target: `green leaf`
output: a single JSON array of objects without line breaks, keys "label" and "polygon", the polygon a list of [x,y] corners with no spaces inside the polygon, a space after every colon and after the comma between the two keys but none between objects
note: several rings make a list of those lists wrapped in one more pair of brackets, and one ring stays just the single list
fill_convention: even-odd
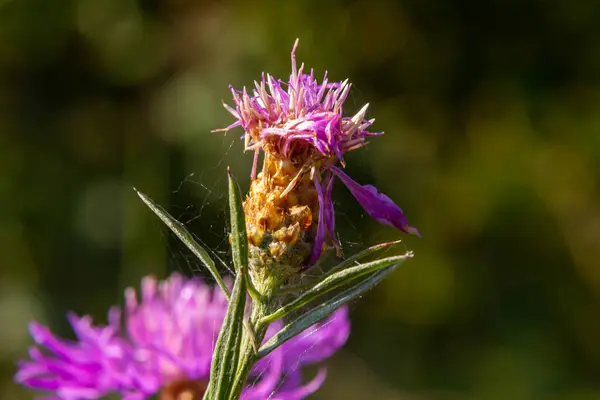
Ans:
[{"label": "green leaf", "polygon": [[[334,272],[328,275],[315,285],[301,295],[272,313],[262,318],[260,323],[269,323],[282,318],[294,311],[315,300],[319,297],[335,289],[352,284],[353,282],[362,277],[395,264],[399,265],[412,256],[410,252],[403,255],[389,257],[362,264],[352,267],[341,269],[337,267],[333,269],[339,272]],[[340,264],[351,265],[347,260]]]},{"label": "green leaf", "polygon": [[233,385],[233,380],[237,371],[242,337],[243,323],[246,299],[245,279],[240,273],[236,277],[227,311],[220,331],[218,337],[211,364],[208,394],[205,398],[209,400],[219,400],[226,399]]},{"label": "green leaf", "polygon": [[230,295],[230,291],[222,279],[218,271],[214,262],[211,258],[208,253],[201,245],[196,242],[191,234],[182,223],[178,221],[160,206],[153,201],[143,193],[134,188],[136,192],[141,199],[171,230],[193,253],[208,269],[218,285],[229,301]]},{"label": "green leaf", "polygon": [[402,242],[402,240],[395,240],[397,241],[386,242],[371,246],[365,249],[354,255],[353,255],[342,261],[328,271],[327,273],[331,274],[335,272],[352,266],[355,262],[392,246],[398,244]]},{"label": "green leaf", "polygon": [[234,263],[236,273],[239,273],[242,269],[247,269],[248,261],[248,246],[245,222],[244,212],[242,204],[242,199],[239,187],[230,171],[228,169],[229,193],[230,223],[231,223],[231,242],[233,263]]},{"label": "green leaf", "polygon": [[231,231],[231,238],[232,256],[236,273],[241,273],[246,280],[246,288],[253,299],[259,301],[261,297],[253,285],[248,272],[248,242],[246,230],[245,217],[240,190],[238,185],[230,170],[228,170],[229,196],[229,200]]},{"label": "green leaf", "polygon": [[348,302],[360,297],[366,292],[375,286],[397,268],[398,264],[396,264],[374,273],[370,276],[348,289],[342,292],[300,316],[296,319],[285,326],[265,343],[259,350],[257,357],[259,359],[265,356],[284,343],[288,340],[299,334],[317,322],[325,318],[340,307]]}]

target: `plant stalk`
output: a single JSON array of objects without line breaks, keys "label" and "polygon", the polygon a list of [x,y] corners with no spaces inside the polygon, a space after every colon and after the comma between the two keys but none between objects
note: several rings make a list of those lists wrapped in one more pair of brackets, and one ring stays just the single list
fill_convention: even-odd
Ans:
[{"label": "plant stalk", "polygon": [[248,329],[244,329],[238,362],[238,368],[229,396],[229,400],[239,400],[243,389],[248,380],[249,375],[252,368],[257,360],[257,351],[260,347],[263,341],[268,325],[259,322],[266,314],[266,304],[258,302],[252,304],[253,305],[249,320],[249,325],[253,331],[248,333]]}]

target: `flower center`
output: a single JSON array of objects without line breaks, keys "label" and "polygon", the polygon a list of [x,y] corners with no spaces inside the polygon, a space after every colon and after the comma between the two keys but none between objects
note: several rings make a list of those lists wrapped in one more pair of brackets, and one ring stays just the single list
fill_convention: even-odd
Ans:
[{"label": "flower center", "polygon": [[208,382],[204,380],[193,381],[185,379],[180,379],[169,383],[161,389],[158,396],[159,400],[201,400],[207,388]]},{"label": "flower center", "polygon": [[318,196],[311,178],[310,168],[299,166],[287,160],[278,159],[266,152],[262,171],[252,183],[244,205],[250,254],[250,272],[257,289],[262,292],[268,292],[268,288],[260,289],[264,277],[278,275],[275,284],[280,284],[300,270],[310,256],[314,237],[315,223],[318,217]]}]

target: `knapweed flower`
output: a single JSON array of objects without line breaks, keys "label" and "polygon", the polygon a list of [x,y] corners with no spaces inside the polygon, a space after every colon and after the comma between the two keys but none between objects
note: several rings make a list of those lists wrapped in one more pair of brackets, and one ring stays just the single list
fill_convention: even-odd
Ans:
[{"label": "knapweed flower", "polygon": [[[292,70],[289,80],[285,82],[264,74],[250,94],[245,88],[241,91],[231,88],[235,108],[224,104],[225,108],[236,118],[235,122],[226,128],[216,131],[226,131],[240,125],[244,130],[245,149],[255,151],[251,177],[253,181],[244,205],[246,215],[248,236],[251,247],[251,269],[276,263],[283,277],[297,271],[299,267],[314,264],[322,253],[326,237],[339,249],[334,229],[335,221],[331,195],[334,178],[338,177],[343,182],[369,215],[381,223],[411,234],[419,235],[417,230],[409,225],[401,209],[389,198],[370,185],[359,185],[335,165],[344,165],[344,153],[365,146],[369,137],[380,135],[384,132],[371,132],[367,130],[375,120],[364,120],[368,104],[352,117],[344,117],[342,109],[351,87],[350,82],[328,82],[327,73],[320,84],[315,78],[313,70],[305,75],[303,65],[297,68],[295,56],[298,40],[291,53]],[[259,150],[264,152],[263,171],[257,174]],[[291,270],[285,273],[286,265]]]},{"label": "knapweed flower", "polygon": [[[200,400],[206,390],[214,345],[227,308],[227,302],[219,288],[213,289],[198,279],[188,279],[176,274],[161,283],[149,276],[142,281],[140,301],[133,289],[127,289],[122,322],[120,309],[114,307],[109,314],[108,326],[95,326],[89,317],[68,316],[78,340],[74,341],[59,339],[47,328],[37,323],[31,323],[30,330],[36,345],[29,350],[30,359],[19,363],[16,381],[28,387],[53,393],[44,399],[76,400],[98,399],[108,394],[116,393],[126,400],[142,400],[157,394],[160,400]],[[249,378],[254,381],[244,389],[241,399],[252,400],[276,399],[283,400],[302,399],[317,390],[325,379],[323,369],[308,384],[302,381],[301,366],[317,363],[328,357],[344,344],[349,334],[349,325],[346,309],[341,308],[332,316],[285,343],[255,365]],[[282,327],[278,321],[269,327],[267,338]]]}]

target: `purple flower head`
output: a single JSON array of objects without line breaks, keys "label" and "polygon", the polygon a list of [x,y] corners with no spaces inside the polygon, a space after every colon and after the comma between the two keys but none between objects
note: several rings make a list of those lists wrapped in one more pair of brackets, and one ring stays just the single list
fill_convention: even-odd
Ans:
[{"label": "purple flower head", "polygon": [[313,69],[309,74],[304,74],[304,63],[297,69],[295,54],[298,43],[296,39],[292,52],[292,72],[288,82],[277,80],[270,75],[263,75],[260,83],[255,81],[255,88],[250,95],[245,87],[241,92],[230,87],[235,105],[235,109],[225,104],[225,108],[238,120],[223,130],[228,130],[237,126],[243,126],[246,150],[257,150],[262,148],[269,152],[279,154],[287,159],[293,159],[307,152],[316,159],[337,159],[343,162],[343,153],[363,146],[367,137],[383,134],[370,132],[366,130],[375,120],[364,120],[368,103],[353,117],[342,117],[342,106],[349,93],[351,85],[348,81],[328,83],[327,72],[320,84],[315,78]]},{"label": "purple flower head", "polygon": [[[148,276],[142,282],[140,302],[133,289],[127,289],[122,325],[120,309],[114,308],[109,312],[108,326],[93,326],[91,318],[69,315],[69,319],[78,340],[72,341],[57,338],[45,327],[36,323],[31,323],[30,330],[36,345],[29,350],[30,359],[19,363],[16,381],[28,387],[53,393],[44,399],[76,400],[98,399],[110,393],[116,393],[126,400],[142,400],[157,394],[160,400],[201,399],[207,386],[213,349],[228,303],[218,288],[214,289],[197,279],[187,279],[175,274],[161,283]],[[331,355],[345,343],[349,334],[349,324],[346,308],[341,308],[327,319],[287,342],[258,363],[249,377],[256,381],[244,389],[241,399],[250,400],[274,399],[285,400],[302,399],[318,389],[326,377],[323,369],[308,383],[302,383],[301,366],[320,362]],[[268,328],[267,339],[281,328],[281,322],[275,322]]]},{"label": "purple flower head", "polygon": [[368,214],[378,221],[407,233],[419,236],[417,229],[409,226],[401,209],[388,197],[369,185],[361,186],[335,166],[338,162],[344,167],[344,153],[365,146],[367,138],[384,133],[367,131],[374,121],[365,119],[368,104],[352,117],[343,117],[343,104],[349,93],[351,86],[348,80],[341,82],[328,82],[327,73],[320,84],[315,78],[313,69],[309,74],[304,74],[304,64],[297,68],[295,53],[298,43],[297,39],[291,52],[292,70],[289,80],[285,82],[263,74],[261,81],[255,83],[255,87],[250,94],[245,88],[241,91],[231,88],[235,107],[224,104],[225,108],[237,119],[234,123],[220,131],[225,131],[238,126],[244,128],[245,150],[254,150],[255,154],[251,176],[253,180],[257,178],[257,162],[260,148],[265,152],[265,163],[262,173],[269,172],[269,166],[277,160],[283,165],[272,174],[276,178],[286,177],[280,170],[290,169],[296,174],[283,180],[287,185],[286,189],[278,193],[278,197],[284,197],[302,182],[302,177],[310,175],[318,196],[318,224],[314,234],[314,243],[309,263],[313,264],[320,256],[327,235],[339,249],[334,230],[335,226],[331,190],[335,176],[341,179]]}]

